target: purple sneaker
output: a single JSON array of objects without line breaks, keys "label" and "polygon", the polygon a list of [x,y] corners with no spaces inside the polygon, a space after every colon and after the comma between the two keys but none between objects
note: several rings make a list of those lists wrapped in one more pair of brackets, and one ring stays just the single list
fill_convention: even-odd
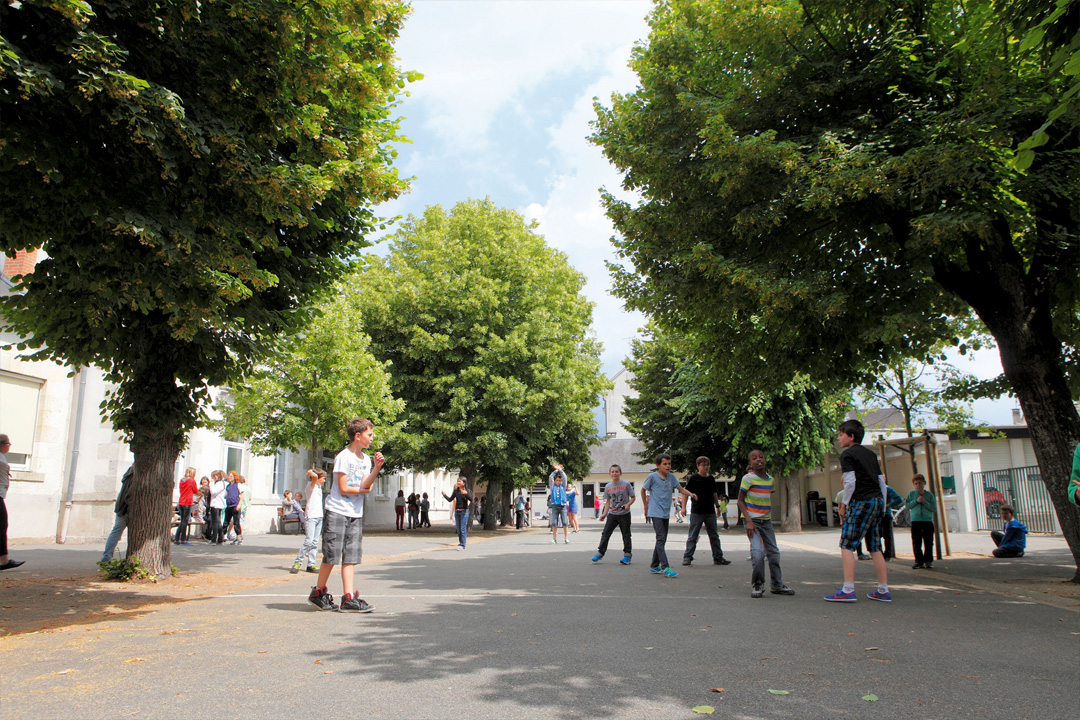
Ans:
[{"label": "purple sneaker", "polygon": [[853,603],[858,600],[854,591],[846,593],[840,587],[834,594],[825,596],[824,600],[831,602],[846,602]]}]

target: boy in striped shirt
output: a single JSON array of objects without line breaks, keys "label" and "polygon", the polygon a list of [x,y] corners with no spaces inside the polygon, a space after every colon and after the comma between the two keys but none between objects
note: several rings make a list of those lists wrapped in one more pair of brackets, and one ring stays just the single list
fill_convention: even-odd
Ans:
[{"label": "boy in striped shirt", "polygon": [[752,598],[762,598],[764,593],[764,559],[768,556],[772,595],[795,595],[794,591],[783,583],[779,561],[779,552],[771,522],[771,495],[773,488],[773,478],[766,472],[766,459],[762,450],[756,449],[750,452],[748,472],[741,482],[737,503],[747,522],[746,531],[751,544],[752,574]]}]

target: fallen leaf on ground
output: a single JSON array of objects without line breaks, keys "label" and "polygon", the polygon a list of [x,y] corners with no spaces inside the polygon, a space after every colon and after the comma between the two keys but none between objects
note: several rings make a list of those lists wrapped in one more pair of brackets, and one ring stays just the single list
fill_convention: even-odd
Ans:
[{"label": "fallen leaf on ground", "polygon": [[264,654],[268,652],[267,650],[261,650],[257,652],[260,654]]},{"label": "fallen leaf on ground", "polygon": [[877,701],[879,698],[875,694],[871,693],[866,695],[861,698],[866,701],[873,702]]},{"label": "fallen leaf on ground", "polygon": [[781,690],[769,689],[769,693],[777,695],[786,695],[790,694],[789,691],[783,690]]},{"label": "fallen leaf on ground", "polygon": [[848,636],[855,636],[855,633],[847,633]]},{"label": "fallen leaf on ground", "polygon": [[66,669],[64,670],[59,671],[55,674],[62,675],[63,675],[75,672],[77,671],[74,669]]},{"label": "fallen leaf on ground", "polygon": [[711,714],[715,711],[715,707],[704,705],[700,705],[702,706],[697,706],[691,709],[693,712],[699,714]]},{"label": "fallen leaf on ground", "polygon": [[710,690],[711,692],[720,693],[726,692],[727,691],[723,688],[711,688]]},{"label": "fallen leaf on ground", "polygon": [[145,659],[141,658],[132,658],[124,661],[125,664],[145,661]]},{"label": "fallen leaf on ground", "polygon": [[328,671],[324,671],[324,674],[332,674],[335,672],[331,670],[326,670]]},{"label": "fallen leaf on ground", "polygon": [[866,651],[871,651],[878,650],[881,648],[874,646],[870,647],[865,648]]},{"label": "fallen leaf on ground", "polygon": [[322,664],[322,659],[318,659],[313,662],[316,664]]},{"label": "fallen leaf on ground", "polygon": [[890,659],[869,658],[869,660],[879,662],[887,663],[891,662],[891,659]]},{"label": "fallen leaf on ground", "polygon": [[774,657],[769,656],[759,657],[759,661],[771,659],[777,659]]},{"label": "fallen leaf on ground", "polygon": [[801,672],[799,673],[804,675],[811,676],[818,676],[818,675],[814,673],[805,672]]}]

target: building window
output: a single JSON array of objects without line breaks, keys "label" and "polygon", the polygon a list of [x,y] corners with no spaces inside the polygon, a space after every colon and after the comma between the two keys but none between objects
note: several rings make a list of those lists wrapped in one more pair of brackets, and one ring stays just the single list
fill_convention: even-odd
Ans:
[{"label": "building window", "polygon": [[273,487],[273,494],[281,496],[286,488],[286,483],[289,451],[280,449],[274,458]]},{"label": "building window", "polygon": [[45,381],[36,378],[0,370],[0,418],[3,418],[3,432],[8,435],[11,443],[11,450],[5,455],[9,465],[14,469],[28,470],[35,443],[41,393]]},{"label": "building window", "polygon": [[236,443],[227,441],[225,444],[225,472],[234,471],[239,474],[243,474],[242,466],[244,450],[243,445]]}]

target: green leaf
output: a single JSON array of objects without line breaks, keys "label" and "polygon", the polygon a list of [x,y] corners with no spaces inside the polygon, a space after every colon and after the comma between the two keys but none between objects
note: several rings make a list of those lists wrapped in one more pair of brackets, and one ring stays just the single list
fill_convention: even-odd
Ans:
[{"label": "green leaf", "polygon": [[877,695],[872,693],[865,695],[860,699],[871,702],[875,702],[879,699]]},{"label": "green leaf", "polygon": [[776,695],[786,695],[790,694],[789,691],[783,690],[769,689],[769,693]]},{"label": "green leaf", "polygon": [[700,705],[693,708],[692,709],[693,712],[699,714],[710,714],[714,713],[715,709],[713,706],[704,705]]}]

